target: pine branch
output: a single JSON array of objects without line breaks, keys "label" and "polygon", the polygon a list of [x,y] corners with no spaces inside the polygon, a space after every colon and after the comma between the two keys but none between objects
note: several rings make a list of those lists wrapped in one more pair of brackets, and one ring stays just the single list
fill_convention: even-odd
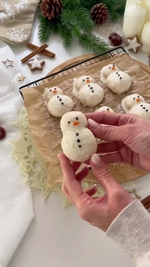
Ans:
[{"label": "pine branch", "polygon": [[109,49],[107,45],[103,40],[98,37],[97,37],[93,34],[82,33],[78,38],[79,40],[79,42],[82,46],[83,47],[88,50],[88,51],[93,52],[96,54],[100,54],[108,51]]},{"label": "pine branch", "polygon": [[82,7],[78,9],[76,13],[76,20],[77,20],[76,22],[78,25],[83,31],[89,33],[87,32],[91,32],[91,31],[94,27],[94,23],[91,18],[90,15],[89,10],[83,7]]},{"label": "pine branch", "polygon": [[40,21],[38,29],[38,37],[41,42],[45,42],[48,41],[49,37],[50,37],[51,33],[56,32],[57,34],[58,30],[58,25],[60,25],[60,20],[59,18],[55,19],[54,19],[50,21],[47,19],[41,16],[41,14],[39,14],[39,19]]}]

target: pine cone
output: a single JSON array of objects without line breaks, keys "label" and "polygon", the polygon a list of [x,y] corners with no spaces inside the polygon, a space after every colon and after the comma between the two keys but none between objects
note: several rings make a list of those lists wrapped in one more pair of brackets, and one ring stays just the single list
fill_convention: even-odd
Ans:
[{"label": "pine cone", "polygon": [[42,0],[40,6],[41,11],[41,15],[45,18],[48,18],[46,19],[50,20],[57,17],[61,14],[62,10],[62,0]]},{"label": "pine cone", "polygon": [[102,3],[100,3],[95,5],[94,5],[90,12],[90,15],[93,21],[97,24],[104,24],[102,23],[106,22],[108,15],[108,9],[106,5]]}]

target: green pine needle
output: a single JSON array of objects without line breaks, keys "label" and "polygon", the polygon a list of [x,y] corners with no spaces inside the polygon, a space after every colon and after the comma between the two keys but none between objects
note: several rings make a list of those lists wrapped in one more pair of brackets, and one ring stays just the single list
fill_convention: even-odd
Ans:
[{"label": "green pine needle", "polygon": [[79,39],[79,43],[86,49],[90,52],[94,52],[96,54],[100,54],[108,51],[109,49],[106,43],[100,38],[91,33],[91,34],[84,33],[80,35]]},{"label": "green pine needle", "polygon": [[[100,54],[104,52],[108,51],[108,47],[106,43],[101,39],[95,36],[92,32],[95,25],[90,16],[90,11],[92,7],[97,4],[101,2],[98,0],[63,0],[63,7],[61,15],[57,18],[50,20],[43,18],[41,14],[39,16],[39,23],[38,36],[41,42],[45,42],[49,40],[51,33],[57,33],[62,37],[64,46],[67,50],[73,42],[74,38],[79,40],[80,45],[89,51],[96,54]],[[102,0],[102,3],[106,4],[112,21],[117,21],[121,17],[122,17],[124,12],[126,0]]]}]

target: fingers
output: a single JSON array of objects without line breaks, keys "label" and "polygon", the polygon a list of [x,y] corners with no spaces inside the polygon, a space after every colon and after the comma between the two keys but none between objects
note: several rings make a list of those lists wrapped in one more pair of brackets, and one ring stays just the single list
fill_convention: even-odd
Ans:
[{"label": "fingers", "polygon": [[91,164],[92,170],[95,176],[103,188],[104,188],[105,192],[109,194],[112,190],[112,188],[119,184],[113,179],[113,178],[107,168],[105,164],[102,160],[97,154],[94,154],[91,159]]},{"label": "fingers", "polygon": [[93,196],[97,191],[97,185],[93,185],[90,189],[87,189],[83,191],[89,195],[89,196]]},{"label": "fingers", "polygon": [[89,172],[89,169],[86,165],[80,172],[76,174],[76,179],[77,181],[81,181],[87,176]]},{"label": "fingers", "polygon": [[100,143],[98,146],[97,153],[101,154],[104,153],[108,153],[118,151],[123,145],[123,143],[118,141],[118,142],[113,141],[115,142]]},{"label": "fingers", "polygon": [[68,158],[67,158],[63,153],[58,155],[60,162],[63,174],[64,175],[65,185],[68,191],[69,195],[70,195],[74,202],[78,201],[79,197],[82,195],[83,191],[83,190],[79,182],[76,180],[75,175],[70,162]]},{"label": "fingers", "polygon": [[71,164],[74,171],[75,173],[77,171],[81,164],[80,162],[72,162],[72,164]]},{"label": "fingers", "polygon": [[107,141],[124,141],[125,137],[126,138],[125,134],[126,126],[118,126],[120,127],[114,126],[105,126],[101,125],[98,123],[90,119],[88,121],[88,126],[89,128],[97,138]]},{"label": "fingers", "polygon": [[103,155],[100,156],[101,159],[106,165],[111,164],[125,162],[124,159],[123,159],[121,154],[119,153],[121,152],[116,152],[114,153]]},{"label": "fingers", "polygon": [[133,115],[129,115],[117,113],[102,112],[98,112],[96,113],[89,113],[85,114],[85,115],[87,119],[91,119],[101,124],[113,125],[120,126],[129,123],[133,123],[139,119],[139,117]]}]

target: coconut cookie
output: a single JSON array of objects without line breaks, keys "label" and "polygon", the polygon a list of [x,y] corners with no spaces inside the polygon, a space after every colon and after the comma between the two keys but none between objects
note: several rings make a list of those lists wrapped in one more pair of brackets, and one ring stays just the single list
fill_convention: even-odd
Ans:
[{"label": "coconut cookie", "polygon": [[63,152],[70,160],[80,162],[84,162],[89,159],[90,159],[93,154],[96,153],[97,149],[97,143],[95,138],[93,134],[87,127],[87,120],[84,114],[78,111],[73,111],[66,113],[61,119],[60,124],[63,135],[62,142],[61,140],[61,145]]},{"label": "coconut cookie", "polygon": [[56,117],[61,117],[66,113],[72,110],[74,105],[73,101],[72,100],[69,96],[63,95],[63,94],[62,90],[58,87],[54,87],[50,88],[46,88],[43,97],[45,101],[47,108],[50,114]]},{"label": "coconut cookie", "polygon": [[103,67],[101,71],[100,72],[100,80],[105,84],[106,84],[106,80],[110,74],[114,72],[119,71],[119,69],[116,65],[112,64],[110,64],[108,65]]},{"label": "coconut cookie", "polygon": [[150,119],[150,104],[148,103],[143,102],[143,103],[138,104],[134,106],[130,109],[128,113],[131,114],[135,114],[141,117],[148,119]]},{"label": "coconut cookie", "polygon": [[96,83],[92,82],[93,80],[92,78],[88,77],[85,79],[84,77],[86,76],[83,76],[78,79],[76,78],[74,79],[73,88],[73,93],[77,99],[81,102],[83,106],[89,106],[93,107],[100,103],[103,99],[104,95],[104,90]]},{"label": "coconut cookie", "polygon": [[94,83],[95,82],[93,78],[89,76],[82,76],[78,78],[74,78],[73,83],[73,93],[75,96],[76,98],[77,96],[77,95],[80,89],[85,85],[90,83]]},{"label": "coconut cookie", "polygon": [[138,94],[132,94],[130,95],[129,95],[124,98],[123,99],[121,103],[121,105],[125,112],[128,113],[131,108],[136,105],[140,103],[145,102],[144,98],[140,95]]},{"label": "coconut cookie", "polygon": [[113,92],[117,94],[121,94],[129,90],[130,86],[131,86],[132,80],[130,76],[126,73],[122,71],[116,71],[112,73],[111,73],[106,80],[106,84],[109,89]]},{"label": "coconut cookie", "polygon": [[94,111],[97,112],[114,112],[110,107],[106,106],[103,106],[101,107]]},{"label": "coconut cookie", "polygon": [[51,98],[53,96],[57,94],[63,95],[61,94],[63,94],[62,90],[58,87],[54,87],[50,88],[46,87],[44,92],[43,97],[45,104],[47,104]]}]

